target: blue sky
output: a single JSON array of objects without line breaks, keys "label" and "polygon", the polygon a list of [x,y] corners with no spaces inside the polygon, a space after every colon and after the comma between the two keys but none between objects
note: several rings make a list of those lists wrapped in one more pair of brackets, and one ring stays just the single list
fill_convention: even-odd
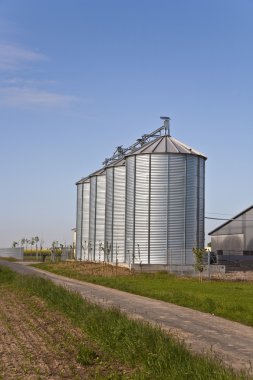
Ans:
[{"label": "blue sky", "polygon": [[[208,156],[206,168],[206,216],[230,217],[252,204],[252,180],[253,68],[253,0],[247,0],[166,0],[53,0],[0,0],[0,125],[1,131],[0,246],[10,246],[13,240],[38,235],[48,244],[55,240],[70,242],[72,237],[70,230],[75,224],[76,191],[74,182],[99,167],[104,158],[111,155],[117,145],[129,145],[142,135],[161,126],[160,115],[167,114],[171,117],[171,132],[173,136],[199,150]],[[222,222],[206,221],[207,232]]]}]

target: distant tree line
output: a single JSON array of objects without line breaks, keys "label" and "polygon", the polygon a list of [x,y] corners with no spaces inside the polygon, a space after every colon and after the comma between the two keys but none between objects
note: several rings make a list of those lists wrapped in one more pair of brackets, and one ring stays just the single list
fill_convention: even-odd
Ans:
[{"label": "distant tree line", "polygon": [[37,236],[33,237],[29,238],[31,239],[25,238],[23,238],[18,241],[13,241],[12,246],[13,248],[20,247],[24,247],[27,251],[28,246],[30,246],[31,251],[35,245],[36,252],[38,249],[38,244],[40,241],[40,250],[41,248],[42,250],[44,241]]},{"label": "distant tree line", "polygon": [[[29,238],[31,239],[25,238],[23,238],[17,241],[13,241],[12,246],[14,248],[18,247],[22,247],[26,250],[27,250],[29,246],[32,251],[35,246],[35,250],[38,251],[39,248],[39,250],[43,250],[43,248],[44,240],[41,239],[37,236],[33,237]],[[60,241],[53,241],[50,248],[54,249],[58,248],[62,249],[64,248],[64,244],[58,242]]]}]

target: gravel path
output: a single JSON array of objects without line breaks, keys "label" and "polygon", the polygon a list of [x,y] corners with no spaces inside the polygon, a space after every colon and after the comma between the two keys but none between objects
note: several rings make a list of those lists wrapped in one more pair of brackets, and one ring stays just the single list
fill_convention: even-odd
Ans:
[{"label": "gravel path", "polygon": [[207,353],[217,358],[237,370],[248,370],[251,375],[253,375],[253,328],[212,315],[172,304],[162,301],[152,299],[93,284],[71,279],[30,267],[21,263],[16,263],[0,261],[0,265],[4,265],[22,274],[32,274],[46,278],[51,280],[58,285],[62,285],[73,291],[80,293],[82,297],[92,302],[100,305],[104,307],[116,307],[132,318],[147,321],[154,325],[158,325],[165,331],[183,341],[193,351],[199,353]]}]

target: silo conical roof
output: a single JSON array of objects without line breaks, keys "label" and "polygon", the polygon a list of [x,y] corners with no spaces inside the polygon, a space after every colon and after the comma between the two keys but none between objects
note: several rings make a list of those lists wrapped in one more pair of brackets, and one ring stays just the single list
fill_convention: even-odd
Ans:
[{"label": "silo conical roof", "polygon": [[189,154],[193,155],[200,156],[206,159],[206,158],[208,158],[198,151],[194,149],[172,137],[168,135],[163,135],[151,141],[146,143],[142,146],[131,152],[126,155],[130,155],[161,153],[184,154]]},{"label": "silo conical roof", "polygon": [[104,173],[106,169],[106,168],[120,166],[124,166],[125,164],[125,158],[121,158],[114,161],[105,167],[102,168],[94,172],[87,176],[82,178],[77,182],[76,181],[76,185],[84,183],[89,182],[90,178],[90,177],[100,175]]},{"label": "silo conical roof", "polygon": [[105,173],[105,168],[101,168],[103,169],[100,169],[92,173],[86,177],[81,178],[77,183],[76,181],[76,185],[78,185],[84,183],[89,182],[90,178],[90,177],[99,175],[103,174],[104,171]]}]

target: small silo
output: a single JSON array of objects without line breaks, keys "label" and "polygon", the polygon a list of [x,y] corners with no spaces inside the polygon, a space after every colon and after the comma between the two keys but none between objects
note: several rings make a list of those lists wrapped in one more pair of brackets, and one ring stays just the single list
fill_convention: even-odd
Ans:
[{"label": "small silo", "polygon": [[77,187],[77,209],[76,232],[76,260],[84,260],[87,256],[87,249],[89,238],[89,223],[90,189],[90,181],[89,176],[88,178],[84,178],[80,180],[80,181],[76,183]]},{"label": "small silo", "polygon": [[106,167],[106,206],[105,229],[105,253],[107,261],[116,262],[125,262],[125,159],[120,159]]},{"label": "small silo", "polygon": [[76,183],[77,187],[77,207],[76,230],[76,260],[99,260],[100,253],[100,249],[99,245],[100,243],[104,244],[105,207],[105,169],[101,169],[82,179]]},{"label": "small silo", "polygon": [[89,222],[89,231],[88,254],[88,259],[92,261],[100,261],[102,253],[102,248],[104,245],[105,223],[105,204],[106,182],[106,173],[104,168],[90,175],[90,199]]},{"label": "small silo", "polygon": [[81,240],[82,239],[81,235],[81,230],[82,210],[82,180],[80,180],[80,181],[76,183],[77,189],[77,198],[76,217],[76,259],[79,260],[81,259],[81,249],[82,245]]},{"label": "small silo", "polygon": [[164,129],[164,134],[158,137],[129,153],[126,157],[126,228],[125,262],[142,262],[142,264],[188,265],[194,263],[192,247],[204,247],[204,198],[205,156],[170,136],[168,125],[169,118],[165,118],[166,127]]}]

